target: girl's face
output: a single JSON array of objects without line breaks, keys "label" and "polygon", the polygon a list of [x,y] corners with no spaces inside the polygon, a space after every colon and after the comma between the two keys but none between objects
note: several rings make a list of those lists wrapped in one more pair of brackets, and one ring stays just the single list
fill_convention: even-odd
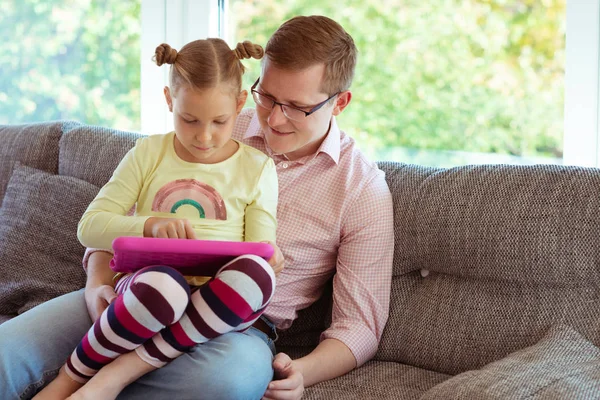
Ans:
[{"label": "girl's face", "polygon": [[175,93],[171,93],[168,87],[164,88],[165,97],[170,110],[173,114],[176,139],[175,140],[175,150],[178,156],[185,161],[190,162],[209,164],[217,163],[225,160],[235,153],[239,145],[231,139],[235,120],[245,103],[247,95],[247,91],[242,91],[237,97],[231,92],[231,88],[226,85],[221,85],[214,88],[199,90],[182,84]]}]

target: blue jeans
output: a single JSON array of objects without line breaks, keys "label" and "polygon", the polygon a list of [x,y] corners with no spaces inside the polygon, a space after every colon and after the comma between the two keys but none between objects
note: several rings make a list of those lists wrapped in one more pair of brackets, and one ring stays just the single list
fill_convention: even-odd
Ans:
[{"label": "blue jeans", "polygon": [[[169,364],[146,375],[127,387],[118,399],[139,399],[143,400],[164,399],[260,399],[273,376],[272,361],[275,350],[272,340],[264,333],[253,327],[243,333],[229,333],[194,348],[192,352],[184,354]],[[54,299],[0,325],[0,400],[28,399],[55,377],[63,364],[92,324],[86,308],[83,289]]]}]

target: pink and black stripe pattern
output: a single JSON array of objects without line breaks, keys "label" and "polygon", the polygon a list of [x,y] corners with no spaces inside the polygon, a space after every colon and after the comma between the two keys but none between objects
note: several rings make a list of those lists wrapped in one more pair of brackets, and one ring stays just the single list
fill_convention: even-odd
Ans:
[{"label": "pink and black stripe pattern", "polygon": [[89,330],[66,363],[66,370],[73,379],[82,383],[88,380],[102,367],[120,355],[133,350],[166,326],[170,325],[180,318],[189,302],[190,288],[184,278],[178,271],[166,266],[150,266],[122,279],[119,286],[119,295],[109,306]]},{"label": "pink and black stripe pattern", "polygon": [[259,256],[242,256],[222,267],[213,279],[192,293],[190,302],[182,317],[175,323],[157,334],[135,350],[143,360],[156,367],[161,367],[199,343],[203,343],[222,334],[233,331],[242,331],[250,327],[263,312],[273,296],[275,285],[275,275],[269,264]]},{"label": "pink and black stripe pattern", "polygon": [[189,286],[182,275],[174,269],[166,266],[151,266],[123,278],[116,284],[119,295],[90,329],[67,362],[66,369],[72,379],[84,383],[102,367],[121,355],[134,349],[143,360],[156,367],[161,367],[198,343],[202,343],[227,332],[245,330],[260,316],[273,296],[275,284],[275,277],[272,269],[266,261],[257,256],[242,256],[224,266],[211,281],[194,291],[191,296]]}]

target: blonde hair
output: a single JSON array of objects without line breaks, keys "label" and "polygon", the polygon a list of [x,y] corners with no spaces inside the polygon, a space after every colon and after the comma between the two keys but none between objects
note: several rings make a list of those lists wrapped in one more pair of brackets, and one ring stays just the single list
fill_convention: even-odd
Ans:
[{"label": "blonde hair", "polygon": [[265,49],[266,58],[277,66],[286,69],[299,70],[323,63],[325,67],[322,90],[330,95],[349,89],[353,79],[357,56],[357,49],[351,36],[345,31],[341,25],[328,17],[312,15],[314,16],[297,16],[287,21],[279,27],[269,40]]},{"label": "blonde hair", "polygon": [[181,85],[188,85],[199,90],[213,88],[223,83],[229,84],[237,95],[241,90],[243,73],[245,69],[240,60],[250,58],[261,59],[264,54],[263,48],[249,41],[238,43],[235,49],[231,49],[224,40],[217,38],[210,38],[190,42],[177,51],[164,42],[156,48],[153,59],[157,65],[170,64],[169,83],[173,95]]}]

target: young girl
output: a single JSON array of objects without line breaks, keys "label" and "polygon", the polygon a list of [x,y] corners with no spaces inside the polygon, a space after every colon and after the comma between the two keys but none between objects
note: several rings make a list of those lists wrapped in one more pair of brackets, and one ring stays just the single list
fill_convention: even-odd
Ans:
[{"label": "young girl", "polygon": [[[235,120],[245,103],[247,91],[241,90],[242,58],[262,58],[263,48],[248,42],[241,43],[232,51],[222,39],[208,39],[190,42],[178,52],[164,43],[156,48],[156,65],[171,64],[169,86],[164,88],[167,105],[173,114],[175,131],[165,135],[155,135],[140,139],[119,164],[110,181],[102,188],[81,219],[78,229],[78,237],[84,246],[110,250],[113,239],[120,236],[134,236],[241,241],[275,241],[278,182],[274,162],[263,153],[230,138]],[[133,376],[140,376],[167,363],[195,346],[227,332],[244,330],[253,324],[268,304],[273,294],[275,283],[274,271],[267,261],[255,256],[242,256],[222,267],[214,277],[183,276],[170,266],[149,266],[131,274],[114,276],[117,296],[89,330],[52,383],[37,395],[37,399],[63,399],[75,392],[74,398],[90,397],[107,399],[116,397],[121,389],[104,384],[110,381],[110,368],[102,369],[105,365],[125,362],[137,371]],[[135,215],[126,215],[135,204]]]}]

